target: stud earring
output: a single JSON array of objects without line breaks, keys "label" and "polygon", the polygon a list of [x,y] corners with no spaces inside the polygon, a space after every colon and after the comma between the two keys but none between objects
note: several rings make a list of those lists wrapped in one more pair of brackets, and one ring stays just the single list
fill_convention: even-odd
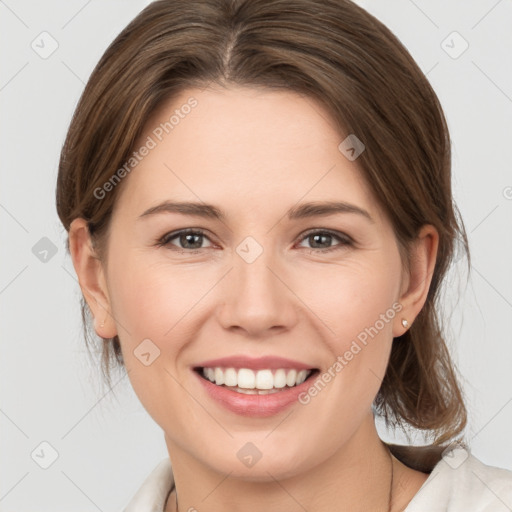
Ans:
[{"label": "stud earring", "polygon": [[410,325],[406,319],[402,319],[401,324],[402,322],[403,327],[407,329],[411,326]]}]

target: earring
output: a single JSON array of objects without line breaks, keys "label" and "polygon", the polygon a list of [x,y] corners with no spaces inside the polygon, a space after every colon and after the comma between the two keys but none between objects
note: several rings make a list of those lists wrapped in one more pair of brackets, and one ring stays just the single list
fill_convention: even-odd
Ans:
[{"label": "earring", "polygon": [[401,321],[404,328],[406,328],[406,329],[410,327],[410,325],[406,319],[402,319],[402,321]]}]

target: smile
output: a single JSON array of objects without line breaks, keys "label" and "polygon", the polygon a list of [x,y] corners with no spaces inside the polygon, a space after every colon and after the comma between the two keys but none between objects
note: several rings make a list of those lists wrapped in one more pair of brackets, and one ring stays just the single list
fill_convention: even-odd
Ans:
[{"label": "smile", "polygon": [[246,394],[256,394],[263,395],[277,393],[292,388],[301,384],[310,377],[316,370],[282,368],[274,369],[262,369],[255,371],[249,368],[217,367],[206,367],[196,368],[196,371],[204,378],[216,385],[224,387],[236,392]]}]

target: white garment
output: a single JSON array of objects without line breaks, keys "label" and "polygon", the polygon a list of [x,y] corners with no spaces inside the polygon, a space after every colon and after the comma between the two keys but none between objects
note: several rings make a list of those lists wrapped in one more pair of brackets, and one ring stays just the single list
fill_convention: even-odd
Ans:
[{"label": "white garment", "polygon": [[[427,479],[404,511],[405,512],[512,512],[512,471],[486,465],[467,452],[454,450],[451,458],[441,459],[435,466]],[[123,512],[163,512],[166,498],[174,483],[170,460],[166,457],[153,470],[133,497]]]}]

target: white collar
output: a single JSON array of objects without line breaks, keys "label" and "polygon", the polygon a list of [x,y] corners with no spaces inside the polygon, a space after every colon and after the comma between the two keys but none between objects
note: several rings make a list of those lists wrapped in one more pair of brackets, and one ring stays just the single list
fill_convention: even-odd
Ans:
[{"label": "white collar", "polygon": [[[453,461],[441,459],[407,507],[404,512],[455,512],[499,510],[505,505],[512,507],[512,471],[486,465],[469,453],[459,465]],[[166,499],[175,484],[170,459],[166,456],[152,471],[146,478],[123,512],[163,512]]]},{"label": "white collar", "polygon": [[129,503],[123,512],[163,512],[166,499],[169,493],[174,487],[174,479],[170,459],[167,457],[158,464],[146,478]]}]

